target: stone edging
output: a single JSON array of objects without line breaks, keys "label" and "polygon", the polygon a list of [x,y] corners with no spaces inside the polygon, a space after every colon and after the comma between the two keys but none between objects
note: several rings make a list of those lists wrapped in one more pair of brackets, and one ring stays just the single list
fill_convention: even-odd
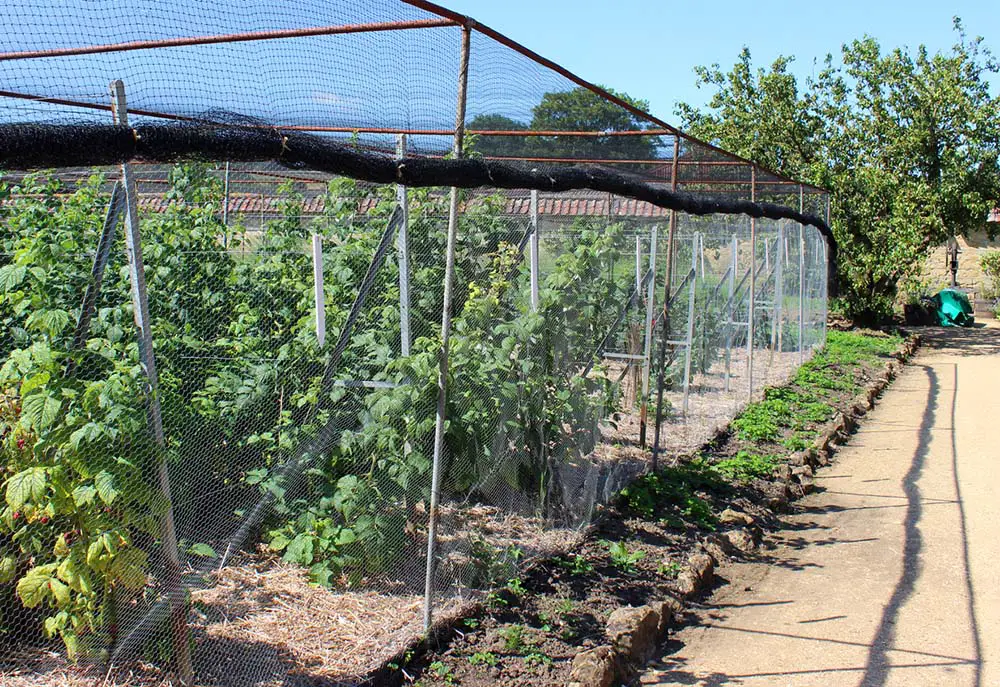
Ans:
[{"label": "stone edging", "polygon": [[[730,527],[723,532],[709,534],[698,542],[677,577],[679,595],[638,607],[624,607],[612,612],[606,626],[607,644],[578,653],[574,658],[567,687],[610,687],[617,682],[627,681],[652,657],[666,635],[676,628],[686,600],[700,596],[713,585],[715,568],[730,557],[756,550],[762,542],[763,531],[750,514],[727,508],[720,514],[719,523]],[[790,499],[802,497],[814,490],[814,468],[830,464],[836,449],[858,425],[860,419],[875,406],[877,400],[920,346],[920,335],[909,334],[878,377],[856,398],[848,413],[839,413],[824,426],[810,448],[792,455],[789,464],[775,469],[775,476],[785,487],[781,495],[768,499],[769,510],[782,512],[787,510]]]}]

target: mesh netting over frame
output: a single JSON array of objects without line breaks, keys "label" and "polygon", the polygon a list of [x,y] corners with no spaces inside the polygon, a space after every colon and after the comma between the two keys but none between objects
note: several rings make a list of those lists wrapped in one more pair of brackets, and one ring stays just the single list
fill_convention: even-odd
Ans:
[{"label": "mesh netting over frame", "polygon": [[[425,2],[184,4],[32,1],[11,9],[0,44],[0,160],[45,159],[59,169],[0,171],[0,585],[0,676],[4,685],[176,685],[186,676],[206,685],[353,683],[370,677],[424,634],[428,612],[446,621],[510,582],[533,561],[570,548],[598,509],[650,465],[654,441],[662,459],[693,451],[767,386],[782,382],[825,341],[827,276],[834,246],[826,241],[827,195],[687,137],[488,30]],[[463,34],[469,36],[466,165],[450,159]],[[438,390],[448,258],[453,260],[446,395]],[[114,127],[108,83],[124,80],[130,127]],[[379,184],[328,173],[330,160],[358,176],[377,167]],[[454,215],[443,179],[461,186]],[[565,116],[577,104],[592,112],[587,121]],[[454,255],[447,254],[449,222],[458,227]],[[434,458],[442,480],[432,500]],[[409,189],[391,182],[412,174]]]}]

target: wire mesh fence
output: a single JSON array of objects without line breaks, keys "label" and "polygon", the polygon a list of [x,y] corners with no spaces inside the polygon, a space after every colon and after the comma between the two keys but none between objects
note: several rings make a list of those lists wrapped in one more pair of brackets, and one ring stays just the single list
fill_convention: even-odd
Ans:
[{"label": "wire mesh fence", "polygon": [[[715,216],[642,217],[623,199],[523,193],[466,194],[461,203],[437,527],[428,569],[430,507],[449,191],[369,187],[341,177],[326,182],[321,212],[305,212],[310,200],[292,187],[268,197],[271,214],[222,212],[224,180],[200,164],[172,168],[169,191],[141,204],[142,260],[101,239],[117,204],[112,175],[61,186],[43,173],[3,185],[3,427],[7,474],[3,533],[5,642],[15,651],[2,669],[13,679],[94,681],[112,667],[139,684],[154,683],[177,658],[177,642],[189,646],[198,683],[236,685],[282,683],[300,674],[346,680],[374,670],[423,632],[425,610],[447,615],[503,586],[534,559],[567,550],[596,510],[649,464],[652,443],[668,458],[695,449],[765,386],[783,381],[824,339],[825,261],[818,231],[796,223]],[[155,377],[146,362],[131,272],[143,267]],[[662,302],[671,251],[668,319]],[[92,278],[104,255],[103,279]]]},{"label": "wire mesh fence", "polygon": [[696,449],[766,387],[788,378],[825,340],[827,278],[833,258],[824,191],[765,170],[684,134],[482,25],[426,2],[225,2],[185,9],[158,3],[73,2],[58,11],[42,0],[13,7],[0,42],[0,171],[0,207],[0,647],[0,683],[12,685],[275,685],[355,683],[370,678],[440,620],[482,601],[538,559],[570,548],[597,511],[637,475]]}]

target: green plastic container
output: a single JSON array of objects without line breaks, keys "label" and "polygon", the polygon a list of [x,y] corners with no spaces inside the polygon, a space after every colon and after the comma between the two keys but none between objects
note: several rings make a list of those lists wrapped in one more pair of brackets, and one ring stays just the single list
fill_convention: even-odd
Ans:
[{"label": "green plastic container", "polygon": [[938,322],[941,326],[950,327],[954,326],[971,327],[974,322],[973,309],[967,295],[961,291],[951,288],[940,291],[933,299],[937,307]]}]

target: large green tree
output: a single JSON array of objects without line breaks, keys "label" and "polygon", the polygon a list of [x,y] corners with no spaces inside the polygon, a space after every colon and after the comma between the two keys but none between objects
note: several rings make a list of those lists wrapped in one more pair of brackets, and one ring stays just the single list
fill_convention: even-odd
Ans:
[{"label": "large green tree", "polygon": [[998,73],[998,65],[980,38],[969,40],[956,18],[957,43],[948,51],[931,54],[923,45],[913,52],[902,49],[886,51],[870,36],[843,46],[839,61],[828,55],[821,73],[800,83],[788,69],[792,58],[780,57],[767,69],[755,69],[746,47],[731,71],[723,72],[718,65],[697,68],[698,83],[716,90],[705,110],[681,103],[677,111],[686,130],[777,171],[828,188],[832,194],[832,224],[840,249],[840,281],[848,315],[870,321],[890,315],[899,280],[916,270],[928,248],[952,236],[986,228],[988,212],[1000,198],[1000,97],[991,91],[989,75]]},{"label": "large green tree", "polygon": [[[647,123],[627,109],[581,86],[570,90],[545,93],[533,109],[530,126],[502,115],[490,114],[477,116],[469,122],[468,128],[473,130],[598,132],[605,135],[589,136],[480,136],[474,147],[481,154],[492,157],[533,157],[614,160],[643,160],[655,158],[656,142],[654,136],[619,136],[607,135],[613,132],[640,131],[648,128]],[[648,102],[606,89],[611,93],[639,110],[648,111]]]}]

